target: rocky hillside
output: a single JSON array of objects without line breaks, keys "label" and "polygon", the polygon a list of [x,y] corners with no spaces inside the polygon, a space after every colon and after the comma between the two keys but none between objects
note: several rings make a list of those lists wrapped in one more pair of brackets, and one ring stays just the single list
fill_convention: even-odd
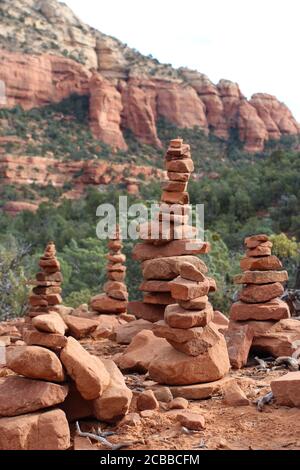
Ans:
[{"label": "rocky hillside", "polygon": [[169,65],[161,64],[151,57],[146,57],[117,40],[99,32],[81,22],[66,5],[53,0],[0,0],[0,18],[1,22],[0,39],[0,80],[4,82],[5,96],[0,106],[10,108],[20,104],[25,110],[60,101],[75,93],[89,98],[90,127],[95,138],[116,149],[127,150],[126,129],[130,131],[140,142],[160,148],[161,142],[158,136],[157,122],[162,118],[180,128],[192,128],[196,126],[224,140],[228,140],[233,131],[238,136],[246,152],[261,152],[268,140],[278,140],[281,136],[300,135],[300,127],[287,107],[273,96],[260,93],[253,95],[249,101],[243,95],[237,84],[223,79],[216,85],[200,72],[184,69],[175,70]]}]

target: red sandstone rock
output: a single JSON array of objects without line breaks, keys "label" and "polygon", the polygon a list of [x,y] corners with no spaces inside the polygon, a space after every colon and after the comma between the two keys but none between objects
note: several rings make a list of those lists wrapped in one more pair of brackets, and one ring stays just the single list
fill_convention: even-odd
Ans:
[{"label": "red sandstone rock", "polygon": [[182,397],[177,397],[171,401],[169,405],[169,409],[182,409],[184,410],[188,408],[189,406],[189,401]]},{"label": "red sandstone rock", "polygon": [[213,317],[213,311],[212,307],[209,303],[205,310],[197,311],[188,311],[182,308],[177,304],[166,306],[165,315],[165,321],[171,328],[187,329],[195,327],[201,327],[205,326],[212,321]]},{"label": "red sandstone rock", "polygon": [[100,74],[94,73],[89,85],[90,91],[90,113],[91,129],[95,137],[116,149],[127,150],[127,146],[120,128],[121,120],[122,102],[120,93],[117,90],[110,82],[103,78]]},{"label": "red sandstone rock", "polygon": [[62,382],[65,380],[65,376],[62,365],[55,353],[45,348],[37,346],[18,346],[16,347],[11,347],[7,352],[7,367],[16,373],[29,378],[38,379],[54,382]]},{"label": "red sandstone rock", "polygon": [[230,367],[225,339],[221,336],[219,341],[212,347],[207,350],[207,352],[196,357],[192,357],[175,350],[171,345],[166,342],[156,349],[149,368],[150,377],[154,380],[160,383],[170,385],[185,385],[208,382],[212,382],[224,377],[228,372]]},{"label": "red sandstone rock", "polygon": [[189,194],[186,192],[175,192],[163,191],[161,198],[161,201],[170,204],[180,204],[182,205],[189,204],[190,199],[189,198]]},{"label": "red sandstone rock", "polygon": [[99,398],[93,401],[93,414],[99,421],[112,422],[121,419],[128,412],[133,395],[131,391],[126,385],[124,377],[114,362],[108,359],[103,359],[103,363],[110,377],[110,384]]},{"label": "red sandstone rock", "polygon": [[272,301],[264,303],[250,304],[239,302],[234,303],[231,307],[230,314],[230,319],[240,321],[247,320],[278,320],[290,317],[289,307],[285,302],[279,299],[273,299]]},{"label": "red sandstone rock", "polygon": [[174,386],[170,387],[171,392],[174,397],[183,397],[188,400],[201,400],[205,399],[210,398],[214,396],[220,395],[220,393],[224,388],[228,381],[232,379],[226,377],[214,382],[206,383],[191,385]]},{"label": "red sandstone rock", "polygon": [[159,408],[159,404],[152,390],[146,390],[139,395],[137,401],[137,408],[139,411],[150,410],[155,410]]},{"label": "red sandstone rock", "polygon": [[110,379],[109,375],[100,359],[90,354],[73,338],[69,337],[66,345],[61,352],[60,357],[68,373],[73,379],[80,394],[87,400],[92,400],[98,398],[100,394],[102,394],[110,383]]},{"label": "red sandstone rock", "polygon": [[277,282],[277,283],[266,284],[258,285],[254,284],[250,284],[243,288],[239,295],[239,299],[244,302],[249,303],[253,303],[268,302],[277,297],[281,297],[284,292],[284,288],[283,288],[282,284]]},{"label": "red sandstone rock", "polygon": [[247,364],[248,357],[249,353],[253,340],[254,335],[250,325],[246,324],[241,324],[237,322],[230,321],[228,329],[225,334],[227,345],[230,362],[232,368],[236,369],[240,369]]},{"label": "red sandstone rock", "polygon": [[188,300],[187,301],[179,300],[178,303],[180,306],[181,307],[186,310],[202,310],[206,308],[208,301],[208,297],[206,296],[202,296],[194,299]]},{"label": "red sandstone rock", "polygon": [[241,269],[244,271],[256,271],[275,270],[279,270],[282,268],[282,264],[280,260],[275,256],[272,255],[270,256],[258,258],[243,258],[240,262]]},{"label": "red sandstone rock", "polygon": [[15,417],[3,418],[0,419],[0,450],[67,450],[70,446],[70,432],[68,423],[65,415],[63,411],[58,409],[54,409],[43,413],[37,413],[27,414]]},{"label": "red sandstone rock", "polygon": [[283,406],[296,407],[300,407],[300,372],[291,372],[287,374],[272,381],[270,385],[277,404]]},{"label": "red sandstone rock", "polygon": [[69,392],[64,402],[60,406],[66,415],[68,421],[72,423],[80,419],[88,418],[93,416],[93,409],[92,404],[93,402],[89,400],[85,400],[81,395],[77,389],[73,381],[70,381],[69,386]]},{"label": "red sandstone rock", "polygon": [[192,159],[185,158],[187,159],[178,160],[174,160],[167,162],[166,163],[166,169],[168,172],[183,173],[190,173],[194,171],[194,164]]},{"label": "red sandstone rock", "polygon": [[18,376],[9,376],[0,379],[0,393],[1,397],[0,406],[0,416],[3,417],[15,416],[32,412],[53,406],[63,402],[68,394],[68,386],[64,385],[60,385],[48,382],[33,380]]},{"label": "red sandstone rock", "polygon": [[181,267],[180,268],[180,276],[184,279],[199,282],[203,282],[205,279],[205,277],[201,271],[196,268],[193,264],[184,262],[186,263],[182,263]]},{"label": "red sandstone rock", "polygon": [[235,380],[231,380],[233,381],[229,381],[227,385],[225,385],[224,390],[224,394],[223,403],[227,405],[235,407],[238,406],[247,406],[249,405],[249,401],[243,391]]},{"label": "red sandstone rock", "polygon": [[151,280],[149,281],[145,281],[140,285],[139,290],[146,292],[170,292],[170,286],[168,281],[161,281]]},{"label": "red sandstone rock", "polygon": [[183,193],[187,191],[187,182],[175,181],[169,181],[163,185],[163,190],[167,192]]},{"label": "red sandstone rock", "polygon": [[166,340],[154,336],[153,332],[149,331],[143,330],[134,337],[131,343],[124,353],[120,356],[115,361],[119,367],[123,370],[128,371],[134,371],[143,373],[148,371],[149,365],[157,351],[163,346],[168,344]]},{"label": "red sandstone rock", "polygon": [[177,414],[176,417],[180,424],[188,429],[196,431],[199,431],[205,429],[205,419],[203,415],[189,411],[185,411]]},{"label": "red sandstone rock", "polygon": [[152,330],[154,327],[154,323],[141,319],[123,325],[119,325],[115,330],[115,339],[117,343],[122,344],[130,344],[133,339],[136,335],[142,331],[147,330]]},{"label": "red sandstone rock", "polygon": [[75,338],[80,339],[90,335],[91,333],[95,331],[99,324],[99,322],[95,320],[93,320],[86,318],[82,318],[69,315],[70,316],[66,316],[64,320],[69,330],[69,334]]},{"label": "red sandstone rock", "polygon": [[143,271],[143,275],[144,279],[148,280],[152,279],[167,280],[172,280],[180,274],[180,270],[182,263],[189,262],[194,266],[200,271],[205,274],[208,270],[204,262],[195,256],[176,256],[174,257],[164,257],[157,259],[152,260],[144,261],[142,265]]},{"label": "red sandstone rock", "polygon": [[38,330],[32,329],[25,329],[23,332],[23,338],[25,342],[29,345],[43,346],[51,349],[55,349],[64,347],[67,343],[67,337],[57,334],[51,334],[39,332]]},{"label": "red sandstone rock", "polygon": [[128,303],[128,312],[132,314],[136,317],[151,322],[156,322],[162,320],[164,317],[165,305],[146,304],[142,302],[137,301],[133,301]]},{"label": "red sandstone rock", "polygon": [[171,292],[154,292],[152,293],[148,293],[144,294],[143,301],[144,303],[157,305],[169,305],[175,302],[170,293]]},{"label": "red sandstone rock", "polygon": [[171,290],[171,294],[174,299],[182,301],[188,301],[200,297],[204,296],[208,294],[210,285],[208,280],[206,279],[202,282],[199,283],[194,281],[188,281],[180,276],[170,282]]},{"label": "red sandstone rock", "polygon": [[172,241],[166,245],[160,246],[155,246],[144,243],[137,244],[133,250],[132,257],[136,260],[143,261],[150,260],[155,258],[168,257],[175,257],[183,255],[204,254],[209,252],[210,248],[209,243],[205,242],[196,239],[194,240],[176,240]]},{"label": "red sandstone rock", "polygon": [[126,312],[126,302],[108,297],[106,294],[101,294],[92,298],[90,304],[91,308],[96,311],[100,313],[121,313]]},{"label": "red sandstone rock", "polygon": [[246,252],[246,256],[249,257],[253,257],[270,256],[271,254],[271,248],[262,246],[263,245],[260,245],[253,249],[248,249]]},{"label": "red sandstone rock", "polygon": [[170,181],[187,182],[188,182],[189,178],[190,178],[190,174],[189,172],[185,173],[172,171],[168,171],[167,174],[168,177]]},{"label": "red sandstone rock", "polygon": [[288,279],[288,275],[287,271],[245,271],[243,274],[235,276],[234,281],[235,284],[264,284],[278,282],[286,282]]},{"label": "red sandstone rock", "polygon": [[49,333],[64,335],[66,330],[66,326],[64,322],[58,313],[53,312],[53,313],[38,316],[38,317],[32,319],[32,325],[39,331]]}]

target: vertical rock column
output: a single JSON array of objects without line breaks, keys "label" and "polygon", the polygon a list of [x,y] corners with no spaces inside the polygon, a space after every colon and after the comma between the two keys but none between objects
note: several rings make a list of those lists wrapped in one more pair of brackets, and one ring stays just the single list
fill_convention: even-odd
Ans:
[{"label": "vertical rock column", "polygon": [[28,316],[32,318],[44,314],[51,312],[56,306],[62,303],[61,293],[62,291],[61,285],[63,280],[60,270],[60,264],[56,257],[56,250],[54,242],[49,242],[45,250],[44,254],[40,259],[39,264],[41,271],[36,276],[36,280],[30,282],[30,284],[34,286],[31,294],[29,298],[29,305]]},{"label": "vertical rock column", "polygon": [[189,145],[183,143],[183,139],[173,139],[165,156],[165,165],[168,177],[168,181],[164,184],[159,209],[155,215],[155,219],[140,226],[140,238],[144,241],[136,245],[133,251],[133,258],[142,262],[143,281],[139,289],[144,293],[143,302],[130,302],[128,306],[129,313],[149,321],[155,322],[163,319],[166,306],[173,304],[174,300],[171,295],[170,281],[179,275],[181,263],[189,262],[201,271],[205,273],[207,269],[202,261],[194,255],[209,252],[209,244],[193,238],[197,230],[188,224],[190,211],[189,196],[187,189],[187,185],[194,168]]},{"label": "vertical rock column", "polygon": [[239,285],[243,286],[239,294],[239,301],[232,305],[230,313],[230,321],[229,328],[226,334],[230,359],[233,368],[241,368],[246,364],[251,346],[256,344],[255,337],[267,333],[279,321],[290,317],[289,306],[284,302],[280,298],[284,292],[283,283],[288,280],[288,275],[287,271],[282,270],[282,264],[278,258],[272,254],[272,245],[267,235],[262,234],[249,237],[245,239],[246,255],[240,263],[243,274],[236,276],[234,282]]},{"label": "vertical rock column", "polygon": [[123,246],[121,234],[119,226],[116,226],[116,230],[114,235],[110,237],[110,240],[108,244],[109,252],[107,256],[108,261],[107,268],[107,274],[108,280],[104,286],[104,294],[98,295],[91,299],[91,308],[98,313],[105,313],[112,314],[125,313],[127,309],[128,297],[127,287],[125,283],[126,271],[126,267],[124,264],[126,260],[126,256],[121,251]]}]

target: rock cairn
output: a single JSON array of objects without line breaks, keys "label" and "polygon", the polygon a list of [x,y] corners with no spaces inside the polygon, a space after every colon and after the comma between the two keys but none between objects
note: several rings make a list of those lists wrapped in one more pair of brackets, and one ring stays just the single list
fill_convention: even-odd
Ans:
[{"label": "rock cairn", "polygon": [[[290,313],[288,305],[280,298],[284,292],[284,288],[282,284],[288,280],[288,273],[284,270],[281,262],[276,256],[272,255],[272,243],[267,235],[262,234],[252,236],[245,239],[246,252],[246,256],[241,260],[240,265],[243,273],[235,277],[234,283],[243,286],[239,294],[239,301],[233,304],[230,311],[230,322],[228,330],[226,334],[230,359],[232,367],[237,368],[243,367],[247,362],[249,353],[251,346],[259,348],[260,339],[271,330],[281,320],[290,318]],[[272,335],[268,338],[272,341]]]},{"label": "rock cairn", "polygon": [[113,422],[127,414],[133,394],[126,386],[123,375],[113,361],[96,357],[87,352],[75,338],[68,336],[68,315],[63,319],[58,312],[49,310],[55,303],[52,298],[53,292],[46,289],[59,287],[53,283],[61,284],[59,265],[55,257],[55,246],[50,242],[40,263],[43,270],[37,277],[39,291],[33,295],[40,300],[30,305],[45,310],[29,310],[31,314],[23,331],[23,339],[26,345],[7,347],[6,366],[16,374],[0,379],[0,450],[64,450],[70,447],[70,432],[69,423],[82,418],[93,417],[100,421]]},{"label": "rock cairn", "polygon": [[167,339],[166,345],[159,354],[154,357],[149,368],[150,377],[160,383],[172,385],[188,385],[216,381],[224,377],[228,372],[230,367],[225,339],[213,322],[214,314],[213,308],[208,299],[211,282],[200,270],[190,263],[185,262],[180,265],[180,275],[170,283],[172,298],[178,303],[167,306],[164,316],[164,320],[156,324],[153,331],[156,336]]},{"label": "rock cairn", "polygon": [[60,268],[60,264],[56,257],[56,250],[55,245],[52,241],[48,243],[43,256],[40,259],[39,264],[41,271],[36,275],[36,279],[28,284],[34,286],[32,292],[29,298],[29,303],[28,316],[31,318],[48,313],[63,302],[61,295],[62,290],[61,286],[63,279]]},{"label": "rock cairn", "polygon": [[133,258],[142,262],[143,281],[139,289],[144,293],[143,302],[129,302],[128,311],[137,317],[154,322],[164,319],[165,307],[174,303],[171,294],[170,281],[179,276],[180,264],[188,262],[205,273],[204,263],[194,255],[209,252],[209,244],[198,240],[194,238],[195,230],[189,223],[190,206],[187,185],[194,168],[189,145],[183,143],[183,139],[173,139],[165,156],[165,165],[168,177],[168,181],[164,184],[159,209],[155,214],[154,220],[140,226],[140,238],[144,241],[136,245],[133,251]]},{"label": "rock cairn", "polygon": [[126,267],[124,264],[126,261],[126,257],[122,252],[123,245],[120,228],[117,224],[115,233],[111,235],[108,245],[109,253],[107,256],[108,261],[107,268],[107,274],[108,280],[104,286],[104,293],[96,296],[92,298],[90,303],[91,309],[99,313],[116,314],[127,312],[128,296],[127,288],[125,283],[126,271]]}]

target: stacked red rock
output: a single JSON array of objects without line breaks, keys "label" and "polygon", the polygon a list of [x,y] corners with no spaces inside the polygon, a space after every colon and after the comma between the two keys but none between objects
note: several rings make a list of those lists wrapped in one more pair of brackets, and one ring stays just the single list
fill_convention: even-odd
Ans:
[{"label": "stacked red rock", "polygon": [[274,324],[281,320],[291,317],[288,305],[280,299],[284,291],[283,283],[288,280],[288,273],[282,269],[283,267],[281,262],[276,256],[272,255],[272,244],[267,235],[262,234],[249,237],[245,239],[246,255],[240,262],[243,274],[236,276],[234,282],[239,285],[243,285],[239,295],[239,301],[232,305],[230,313],[230,322],[227,334],[228,349],[231,363],[234,368],[242,368],[247,362],[248,356],[251,346],[255,344],[255,337],[270,330]]},{"label": "stacked red rock", "polygon": [[91,299],[91,308],[95,311],[104,314],[104,313],[113,314],[123,313],[127,312],[128,296],[127,288],[125,283],[126,271],[126,267],[124,264],[126,260],[126,256],[122,252],[122,247],[123,247],[121,234],[119,226],[116,226],[115,233],[111,236],[108,244],[109,252],[107,256],[108,261],[107,268],[107,274],[108,280],[104,286],[104,294],[98,295]]},{"label": "stacked red rock", "polygon": [[[7,348],[6,366],[17,375],[0,378],[0,450],[61,450],[70,448],[70,435],[69,422],[86,417],[95,417],[97,420],[111,422],[123,417],[128,411],[133,393],[127,388],[122,374],[112,360],[102,360],[86,351],[75,338],[66,336],[68,328],[65,322],[59,314],[42,305],[45,310],[41,312],[35,311],[35,315],[27,322],[27,326],[23,331],[24,346],[13,346]],[[42,258],[53,270],[59,268],[56,262],[54,245],[50,243],[45,251],[47,255]],[[46,289],[57,286],[50,285],[49,275],[57,275],[58,271],[42,273],[37,275],[38,283],[43,281],[44,285],[38,284],[38,289]],[[43,291],[36,294],[47,297],[52,294]],[[57,277],[57,282],[61,283],[61,277]]]},{"label": "stacked red rock", "polygon": [[44,254],[40,259],[39,264],[41,271],[36,276],[36,280],[29,283],[34,286],[31,294],[29,298],[29,303],[28,316],[32,318],[52,311],[58,305],[62,303],[61,292],[62,292],[61,285],[63,278],[60,269],[60,264],[56,257],[56,250],[54,242],[49,242],[45,250]]},{"label": "stacked red rock", "polygon": [[164,184],[159,210],[155,215],[155,219],[140,226],[140,238],[144,241],[136,245],[133,251],[133,258],[142,262],[143,280],[140,289],[144,293],[143,302],[129,302],[128,311],[136,317],[155,322],[163,319],[166,306],[173,304],[171,293],[170,281],[179,275],[180,267],[183,262],[189,262],[199,269],[205,272],[205,268],[201,260],[194,255],[207,252],[210,245],[195,238],[195,228],[189,225],[189,216],[190,212],[189,197],[187,190],[187,185],[194,168],[189,145],[183,143],[183,139],[173,139],[165,156],[165,164],[169,180]]},{"label": "stacked red rock", "polygon": [[156,336],[167,339],[168,344],[160,354],[154,357],[149,368],[149,372],[152,379],[158,382],[171,385],[187,385],[206,382],[212,382],[223,378],[229,370],[229,362],[226,344],[224,337],[213,323],[214,312],[207,296],[210,290],[211,282],[203,273],[193,265],[185,262],[180,266],[180,276],[170,282],[171,294],[176,303],[165,308],[164,321],[156,323],[154,330]]}]

